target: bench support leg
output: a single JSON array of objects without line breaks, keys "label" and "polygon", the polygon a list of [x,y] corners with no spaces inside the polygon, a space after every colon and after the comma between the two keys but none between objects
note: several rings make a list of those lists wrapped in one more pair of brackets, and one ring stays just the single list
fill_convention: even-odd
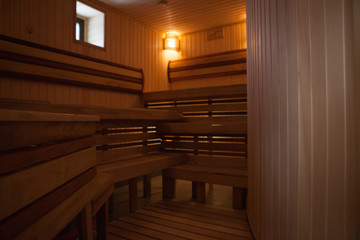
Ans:
[{"label": "bench support leg", "polygon": [[137,210],[137,178],[133,178],[129,179],[129,210],[131,214]]},{"label": "bench support leg", "polygon": [[205,203],[206,201],[206,192],[205,183],[203,182],[196,182],[196,193],[197,197],[196,199],[198,203]]},{"label": "bench support leg", "polygon": [[168,176],[167,177],[166,171],[163,171],[162,177],[163,195],[163,200],[170,200],[174,198],[175,198],[175,179]]},{"label": "bench support leg", "polygon": [[237,187],[233,187],[233,208],[236,209],[240,209],[244,207],[245,207],[246,197],[246,193],[247,193],[246,189],[241,188]]},{"label": "bench support leg", "polygon": [[88,203],[82,211],[81,210],[80,217],[80,239],[84,240],[88,240],[93,239],[92,219],[92,208],[91,203]]},{"label": "bench support leg", "polygon": [[151,179],[152,175],[150,174],[146,175],[144,175],[143,178],[143,195],[144,193],[143,197],[146,198],[150,198],[151,196]]},{"label": "bench support leg", "polygon": [[97,223],[97,239],[100,240],[105,240],[107,239],[108,231],[108,220],[109,216],[108,214],[109,204],[107,200],[102,207],[99,210],[96,217]]},{"label": "bench support leg", "polygon": [[192,199],[197,199],[197,182],[194,182],[193,180],[192,185]]}]

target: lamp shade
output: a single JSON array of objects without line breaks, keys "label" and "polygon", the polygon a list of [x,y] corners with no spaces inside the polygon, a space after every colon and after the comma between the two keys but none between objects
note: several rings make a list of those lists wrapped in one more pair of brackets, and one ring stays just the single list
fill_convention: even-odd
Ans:
[{"label": "lamp shade", "polygon": [[173,34],[167,33],[164,38],[163,41],[163,46],[164,50],[170,50],[179,51],[180,49],[179,37],[177,35]]}]

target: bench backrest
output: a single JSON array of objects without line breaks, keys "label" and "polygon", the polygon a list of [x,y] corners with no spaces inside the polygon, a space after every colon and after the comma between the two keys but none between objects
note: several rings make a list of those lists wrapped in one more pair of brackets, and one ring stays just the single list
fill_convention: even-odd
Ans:
[{"label": "bench backrest", "polygon": [[141,93],[143,88],[143,73],[141,69],[126,66],[85,56],[78,54],[46,46],[13,38],[4,35],[0,35],[0,72],[2,76],[15,78],[30,79],[36,81],[44,81],[52,83],[62,83],[85,86],[94,86],[102,88],[118,89],[129,92]]},{"label": "bench backrest", "polygon": [[163,149],[169,151],[184,152],[188,154],[191,160],[198,163],[217,164],[231,166],[246,167],[247,143],[247,110],[246,85],[235,85],[233,86],[192,89],[145,93],[144,100],[146,107],[152,109],[163,109],[174,110],[182,114],[186,117],[186,122],[176,123],[168,123],[160,124],[157,128],[157,132],[162,136],[163,142]]},{"label": "bench backrest", "polygon": [[170,82],[185,80],[208,78],[229,76],[246,74],[246,49],[237,50],[202,56],[169,61],[168,68],[168,77]]}]

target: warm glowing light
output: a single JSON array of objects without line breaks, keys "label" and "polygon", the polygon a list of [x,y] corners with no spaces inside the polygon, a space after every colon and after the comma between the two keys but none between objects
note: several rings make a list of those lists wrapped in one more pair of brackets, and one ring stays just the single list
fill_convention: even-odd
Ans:
[{"label": "warm glowing light", "polygon": [[176,48],[176,43],[175,39],[168,39],[168,42],[167,43],[169,48]]},{"label": "warm glowing light", "polygon": [[171,32],[164,34],[164,42],[163,40],[164,47],[163,45],[164,50],[168,50],[179,51],[180,49],[179,37],[173,33]]}]

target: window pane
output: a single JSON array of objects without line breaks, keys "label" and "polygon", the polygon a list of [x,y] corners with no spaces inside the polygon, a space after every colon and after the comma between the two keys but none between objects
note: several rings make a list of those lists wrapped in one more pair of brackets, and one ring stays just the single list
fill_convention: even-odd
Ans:
[{"label": "window pane", "polygon": [[76,40],[80,40],[80,25],[77,21],[76,26]]}]

